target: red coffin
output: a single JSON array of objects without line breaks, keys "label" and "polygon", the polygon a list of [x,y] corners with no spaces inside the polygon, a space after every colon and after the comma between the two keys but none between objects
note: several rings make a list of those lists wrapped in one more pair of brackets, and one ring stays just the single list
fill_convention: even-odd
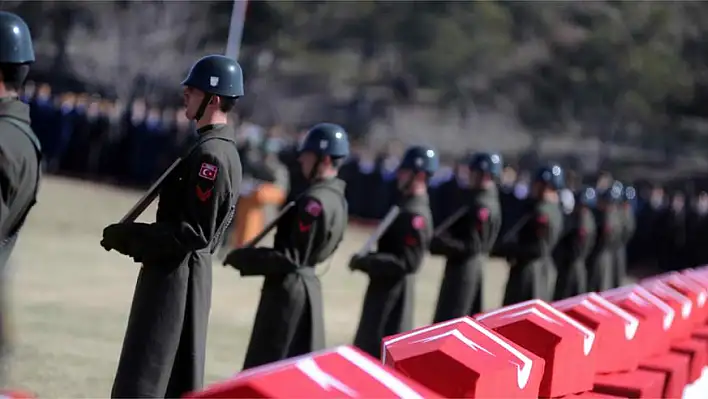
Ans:
[{"label": "red coffin", "polygon": [[592,389],[595,372],[595,354],[593,350],[595,335],[590,329],[541,300],[531,300],[499,309],[477,316],[477,320],[510,340],[532,352],[546,361],[546,368],[540,387],[540,397],[556,397],[586,391]]},{"label": "red coffin", "polygon": [[642,286],[674,309],[676,316],[671,334],[672,339],[678,339],[688,337],[694,325],[695,317],[693,311],[693,303],[689,298],[678,291],[659,280],[643,281]]},{"label": "red coffin", "polygon": [[[708,276],[703,272],[699,270],[693,269],[688,269],[680,273],[681,276],[690,281],[701,287],[705,290],[706,294],[706,301],[708,301]],[[708,304],[703,305],[704,311],[703,320],[699,323],[704,324],[708,319]]]},{"label": "red coffin", "polygon": [[436,394],[415,382],[380,364],[377,360],[350,346],[342,346],[282,361],[241,372],[230,380],[212,385],[201,392],[191,393],[183,397],[188,398],[339,398],[348,397],[371,398],[409,398],[413,399],[438,398]]},{"label": "red coffin", "polygon": [[593,292],[553,303],[553,307],[560,310],[594,331],[596,339],[596,372],[601,373],[609,373],[636,369],[639,362],[638,352],[644,349],[637,337],[637,331],[639,327],[639,319]]},{"label": "red coffin", "polygon": [[603,292],[599,295],[635,316],[641,321],[637,333],[637,338],[644,346],[644,353],[639,354],[643,357],[647,357],[668,352],[671,336],[669,335],[674,324],[675,312],[672,307],[639,285],[631,285]]},{"label": "red coffin", "polygon": [[536,356],[481,325],[468,317],[463,317],[383,338],[383,361],[412,379],[417,381],[445,397],[464,398],[521,398],[538,397],[539,389],[544,367],[544,361]]},{"label": "red coffin", "polygon": [[676,272],[673,272],[662,276],[658,279],[690,299],[693,303],[693,308],[694,322],[697,326],[703,324],[708,316],[708,306],[705,305],[708,298],[708,288],[700,284],[688,275]]}]

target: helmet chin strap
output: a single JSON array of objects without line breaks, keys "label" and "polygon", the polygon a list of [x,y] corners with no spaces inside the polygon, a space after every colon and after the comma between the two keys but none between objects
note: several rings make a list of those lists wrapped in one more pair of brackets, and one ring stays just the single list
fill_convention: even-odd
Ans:
[{"label": "helmet chin strap", "polygon": [[211,100],[213,96],[213,94],[209,93],[205,93],[204,97],[199,106],[193,119],[198,122],[200,120],[201,120],[204,115],[205,110]]}]

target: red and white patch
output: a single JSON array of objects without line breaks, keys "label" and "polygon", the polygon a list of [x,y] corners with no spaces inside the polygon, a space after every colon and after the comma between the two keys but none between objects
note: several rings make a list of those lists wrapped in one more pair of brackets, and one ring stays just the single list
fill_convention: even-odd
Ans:
[{"label": "red and white patch", "polygon": [[478,219],[483,222],[488,220],[489,218],[490,213],[489,209],[485,208],[480,208],[478,212]]},{"label": "red and white patch", "polygon": [[216,178],[218,171],[218,167],[215,165],[207,163],[202,163],[201,166],[199,173],[199,177],[201,177],[208,180],[214,181]]},{"label": "red and white patch", "polygon": [[425,218],[422,216],[415,216],[412,220],[412,227],[417,230],[422,230],[425,226]]},{"label": "red and white patch", "polygon": [[304,208],[307,213],[314,217],[318,217],[321,214],[322,210],[322,204],[315,200],[310,200],[306,206]]}]

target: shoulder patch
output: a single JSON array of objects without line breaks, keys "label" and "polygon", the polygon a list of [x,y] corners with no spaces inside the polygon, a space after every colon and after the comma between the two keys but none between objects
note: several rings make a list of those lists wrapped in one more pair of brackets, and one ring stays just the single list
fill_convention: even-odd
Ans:
[{"label": "shoulder patch", "polygon": [[215,165],[208,163],[202,163],[200,169],[199,173],[199,177],[209,180],[214,181],[216,178],[218,171],[218,167]]},{"label": "shoulder patch", "polygon": [[321,203],[316,200],[312,199],[311,198],[304,208],[307,213],[314,217],[318,217],[322,212],[323,207]]},{"label": "shoulder patch", "polygon": [[412,220],[412,227],[417,230],[420,230],[424,228],[426,223],[424,217],[422,216],[414,216]]},{"label": "shoulder patch", "polygon": [[485,208],[480,208],[478,211],[478,219],[481,221],[487,221],[489,218],[490,213],[489,209]]}]

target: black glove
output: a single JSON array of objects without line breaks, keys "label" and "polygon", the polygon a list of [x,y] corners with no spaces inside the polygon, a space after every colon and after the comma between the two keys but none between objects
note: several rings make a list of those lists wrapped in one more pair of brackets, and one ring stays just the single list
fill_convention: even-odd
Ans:
[{"label": "black glove", "polygon": [[226,256],[223,262],[223,266],[231,266],[237,269],[239,264],[243,264],[245,258],[244,253],[248,248],[238,248],[240,249],[235,249],[229,252]]},{"label": "black glove", "polygon": [[103,231],[103,237],[101,244],[105,250],[109,250],[113,249],[124,255],[135,256],[142,240],[143,234],[141,234],[147,224],[141,223],[118,223],[107,226]]},{"label": "black glove", "polygon": [[242,248],[231,251],[226,257],[224,261],[224,265],[228,265],[233,267],[239,271],[242,276],[261,276],[281,274],[286,274],[297,270],[298,266],[290,261],[284,254],[271,248],[259,247],[261,248]]},{"label": "black glove", "polygon": [[365,271],[364,266],[364,262],[361,260],[363,260],[365,256],[361,256],[356,254],[351,257],[349,264],[349,267],[350,271],[354,271],[358,270],[363,272]]}]

